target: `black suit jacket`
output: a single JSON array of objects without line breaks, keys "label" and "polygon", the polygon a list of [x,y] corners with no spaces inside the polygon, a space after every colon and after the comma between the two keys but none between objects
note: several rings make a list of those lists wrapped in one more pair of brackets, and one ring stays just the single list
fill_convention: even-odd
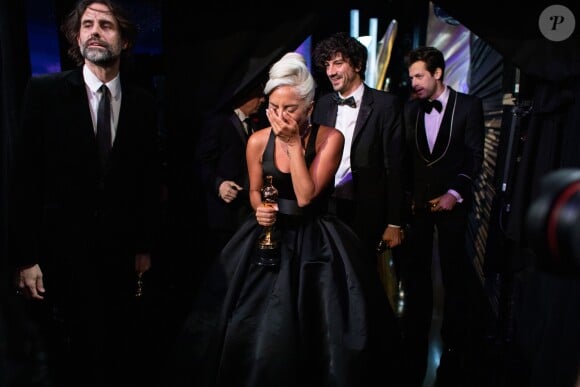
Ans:
[{"label": "black suit jacket", "polygon": [[483,160],[485,130],[482,103],[480,99],[475,96],[459,93],[450,88],[450,94],[432,154],[429,150],[424,125],[424,113],[419,100],[413,100],[408,102],[405,107],[405,122],[407,149],[413,166],[411,184],[411,189],[416,208],[423,208],[426,202],[445,193],[451,188],[462,196],[465,204],[469,204],[472,198],[474,181],[481,171]]},{"label": "black suit jacket", "polygon": [[[371,239],[380,240],[382,233],[388,224],[401,225],[402,218],[403,194],[401,179],[401,169],[403,150],[402,103],[399,98],[389,93],[371,88],[365,85],[359,113],[356,122],[350,155],[354,188],[355,214],[355,228],[359,233],[363,228],[372,234]],[[333,99],[334,92],[321,97],[317,102],[312,117],[312,121],[319,124],[335,127],[338,107]]]},{"label": "black suit jacket", "polygon": [[[202,128],[197,148],[197,160],[199,164],[199,170],[204,191],[207,216],[207,224],[210,229],[235,231],[241,222],[252,210],[249,200],[249,181],[245,150],[247,142],[247,136],[243,124],[233,110],[214,114],[206,118]],[[219,186],[225,180],[234,181],[244,188],[233,202],[228,204],[219,197]]]},{"label": "black suit jacket", "polygon": [[112,266],[119,264],[134,267],[135,253],[151,253],[156,241],[160,202],[160,168],[156,102],[153,96],[144,89],[122,82],[122,99],[116,134],[110,158],[109,168],[101,179],[97,156],[96,139],[81,67],[74,70],[34,77],[29,81],[22,111],[22,125],[17,137],[14,168],[12,177],[11,254],[16,266],[27,266],[39,263],[49,286],[70,286],[68,276],[80,276],[72,280],[101,281],[106,283],[107,278],[96,278],[95,268]]}]

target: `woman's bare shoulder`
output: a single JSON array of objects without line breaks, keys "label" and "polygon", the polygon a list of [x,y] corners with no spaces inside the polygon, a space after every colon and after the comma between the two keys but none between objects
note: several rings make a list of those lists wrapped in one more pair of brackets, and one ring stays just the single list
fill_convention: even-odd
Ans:
[{"label": "woman's bare shoulder", "polygon": [[318,137],[320,138],[324,138],[325,140],[329,140],[344,141],[344,135],[337,129],[333,127],[322,125],[320,125],[318,133]]},{"label": "woman's bare shoulder", "polygon": [[261,129],[254,132],[248,139],[247,147],[248,146],[256,147],[259,146],[264,146],[268,139],[271,131],[271,127],[268,127]]}]

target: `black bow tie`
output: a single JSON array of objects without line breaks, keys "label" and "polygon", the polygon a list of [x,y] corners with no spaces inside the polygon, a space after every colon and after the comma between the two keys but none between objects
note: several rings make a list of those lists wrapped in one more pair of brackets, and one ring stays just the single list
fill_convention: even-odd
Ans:
[{"label": "black bow tie", "polygon": [[442,111],[442,103],[438,100],[433,100],[431,101],[427,100],[423,100],[422,103],[423,108],[426,113],[431,113],[432,109],[436,109],[439,113]]},{"label": "black bow tie", "polygon": [[339,96],[335,94],[334,97],[334,101],[339,105],[347,105],[351,107],[352,108],[356,108],[356,102],[353,96],[351,96],[345,99],[340,98]]}]

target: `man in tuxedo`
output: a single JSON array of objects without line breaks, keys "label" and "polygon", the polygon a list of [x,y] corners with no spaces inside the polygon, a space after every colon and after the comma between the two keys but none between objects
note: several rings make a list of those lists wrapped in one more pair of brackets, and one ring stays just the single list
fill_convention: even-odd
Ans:
[{"label": "man in tuxedo", "polygon": [[16,267],[16,283],[19,291],[28,301],[44,338],[51,382],[56,386],[130,386],[144,370],[129,375],[133,358],[128,340],[133,329],[128,314],[135,289],[137,275],[149,271],[157,234],[160,194],[157,106],[153,95],[144,88],[129,83],[121,73],[122,57],[128,55],[136,37],[137,29],[119,5],[109,0],[79,0],[61,27],[71,46],[68,53],[79,64],[76,69],[31,78],[27,88],[22,111],[22,123],[16,144],[13,176],[11,257]]},{"label": "man in tuxedo", "polygon": [[403,147],[402,104],[396,96],[369,86],[364,83],[368,52],[365,46],[356,39],[343,32],[339,32],[318,43],[313,52],[313,63],[327,75],[334,92],[321,96],[316,103],[312,117],[312,122],[337,128],[344,134],[345,144],[341,163],[335,177],[335,189],[329,209],[351,227],[363,241],[371,265],[376,265],[376,247],[381,240],[385,241],[388,247],[398,246],[402,240],[402,228],[403,193],[401,179]]},{"label": "man in tuxedo", "polygon": [[207,267],[229,240],[241,223],[253,210],[250,204],[248,192],[249,180],[246,162],[246,146],[248,138],[256,128],[256,115],[265,100],[262,89],[262,85],[255,85],[239,95],[234,97],[232,107],[209,115],[204,121],[198,143],[196,152],[202,186],[204,190],[207,229],[206,248],[199,266],[199,274],[203,273]]},{"label": "man in tuxedo", "polygon": [[[485,130],[482,103],[479,98],[458,92],[444,84],[445,64],[443,54],[434,47],[419,47],[408,55],[408,71],[415,97],[406,103],[404,113],[409,173],[412,202],[411,231],[407,253],[400,263],[400,277],[406,286],[405,311],[403,323],[405,357],[403,363],[409,367],[407,382],[409,386],[421,386],[427,366],[428,343],[433,304],[433,288],[431,273],[434,234],[436,230],[444,293],[444,312],[441,333],[444,349],[438,373],[438,384],[446,386],[463,385],[476,385],[474,375],[465,380],[460,380],[471,355],[480,348],[485,308],[485,297],[467,253],[466,244],[468,213],[472,204],[474,183],[482,167]],[[453,375],[454,381],[444,380],[449,374]],[[454,369],[443,375],[449,367]]]}]

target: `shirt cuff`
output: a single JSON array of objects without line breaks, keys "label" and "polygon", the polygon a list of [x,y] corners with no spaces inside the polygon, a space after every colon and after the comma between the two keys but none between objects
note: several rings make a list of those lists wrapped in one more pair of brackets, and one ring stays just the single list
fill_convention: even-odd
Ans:
[{"label": "shirt cuff", "polygon": [[446,192],[452,195],[456,198],[457,202],[460,203],[464,200],[463,199],[460,194],[456,191],[452,189],[450,189]]}]

